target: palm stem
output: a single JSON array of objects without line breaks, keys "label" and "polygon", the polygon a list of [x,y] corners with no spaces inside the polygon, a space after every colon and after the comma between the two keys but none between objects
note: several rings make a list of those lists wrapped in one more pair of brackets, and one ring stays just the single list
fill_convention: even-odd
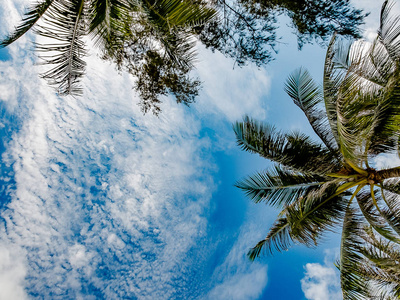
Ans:
[{"label": "palm stem", "polygon": [[384,190],[382,184],[378,184],[378,186],[379,186],[381,190],[381,194],[384,201],[389,208],[390,206],[384,194]]},{"label": "palm stem", "polygon": [[362,175],[368,175],[368,172],[365,170],[359,167],[350,160],[345,158],[345,161],[353,170]]},{"label": "palm stem", "polygon": [[375,196],[374,189],[373,190],[374,186],[372,183],[370,186],[371,197],[375,206],[380,214],[383,215],[382,212],[378,206]]}]

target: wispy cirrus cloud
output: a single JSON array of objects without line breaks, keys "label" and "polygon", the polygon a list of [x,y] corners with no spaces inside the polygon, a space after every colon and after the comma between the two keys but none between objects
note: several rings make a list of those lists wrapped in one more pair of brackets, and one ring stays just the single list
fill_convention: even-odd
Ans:
[{"label": "wispy cirrus cloud", "polygon": [[253,206],[249,210],[246,216],[246,220],[240,228],[236,240],[223,260],[214,270],[212,277],[213,286],[207,295],[206,299],[214,300],[215,299],[235,299],[239,300],[244,299],[248,300],[253,299],[260,299],[268,282],[268,268],[266,264],[257,260],[251,262],[247,256],[247,253],[251,247],[255,245],[262,237],[260,228],[265,228],[270,221],[266,216],[266,211]]}]

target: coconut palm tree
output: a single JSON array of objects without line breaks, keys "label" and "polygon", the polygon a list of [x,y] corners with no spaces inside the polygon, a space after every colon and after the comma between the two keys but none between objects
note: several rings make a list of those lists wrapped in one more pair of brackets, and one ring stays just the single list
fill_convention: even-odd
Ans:
[{"label": "coconut palm tree", "polygon": [[[294,242],[314,247],[325,233],[342,225],[341,255],[338,264],[340,271],[344,299],[359,299],[373,296],[368,284],[375,283],[386,288],[385,292],[395,297],[400,296],[400,267],[398,263],[400,235],[400,166],[376,169],[376,159],[389,154],[399,156],[400,112],[400,16],[391,17],[392,2],[384,1],[381,13],[381,23],[377,37],[372,44],[361,41],[346,44],[334,35],[328,48],[324,68],[324,78],[322,88],[317,85],[306,70],[298,69],[289,76],[285,86],[286,92],[306,116],[320,142],[313,141],[311,137],[298,132],[284,133],[270,125],[259,122],[248,117],[234,125],[238,145],[244,150],[258,154],[276,163],[273,168],[250,176],[235,184],[257,203],[262,202],[282,210],[265,238],[249,251],[248,256],[252,261],[263,252],[270,253],[287,249]],[[384,246],[392,250],[385,252]],[[389,257],[395,258],[388,264]]]},{"label": "coconut palm tree", "polygon": [[84,75],[86,63],[83,58],[86,53],[84,37],[90,36],[108,59],[117,61],[124,60],[121,53],[128,55],[130,50],[136,57],[137,63],[144,61],[149,52],[158,54],[160,58],[179,70],[190,68],[194,55],[193,31],[196,26],[200,26],[215,16],[215,11],[200,1],[195,2],[186,0],[41,0],[26,12],[20,25],[16,27],[15,31],[0,42],[0,47],[8,46],[31,29],[47,40],[46,44],[37,43],[36,47],[45,63],[54,66],[42,76],[57,87],[58,93],[62,95],[83,93],[78,81]]}]

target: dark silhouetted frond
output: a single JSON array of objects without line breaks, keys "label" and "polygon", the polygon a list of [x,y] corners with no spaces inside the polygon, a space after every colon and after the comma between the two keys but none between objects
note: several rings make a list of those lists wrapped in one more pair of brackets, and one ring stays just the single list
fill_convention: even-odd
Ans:
[{"label": "dark silhouetted frond", "polygon": [[86,53],[83,37],[86,33],[86,13],[85,0],[66,0],[59,2],[55,2],[47,12],[44,18],[45,26],[39,26],[37,30],[39,34],[52,40],[54,44],[38,44],[36,49],[40,52],[45,64],[55,65],[52,69],[43,74],[43,77],[48,80],[50,84],[55,85],[60,95],[78,95],[82,93],[82,89],[79,83],[80,79],[84,75],[86,63],[84,62],[83,57]]},{"label": "dark silhouetted frond", "polygon": [[263,250],[271,254],[272,254],[274,250],[279,251],[287,250],[290,245],[292,240],[290,236],[289,226],[288,222],[286,218],[279,218],[274,224],[270,230],[266,238],[258,242],[257,245],[250,250],[247,254],[251,261],[260,256],[260,255]]},{"label": "dark silhouetted frond", "polygon": [[0,48],[8,46],[19,38],[32,28],[43,15],[52,4],[56,0],[45,0],[42,2],[40,2],[32,7],[25,13],[20,25],[15,28],[15,31],[0,42]]}]

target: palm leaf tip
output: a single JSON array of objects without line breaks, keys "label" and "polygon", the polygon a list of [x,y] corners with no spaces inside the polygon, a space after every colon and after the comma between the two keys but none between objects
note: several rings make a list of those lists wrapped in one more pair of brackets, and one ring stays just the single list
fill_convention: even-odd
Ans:
[{"label": "palm leaf tip", "polygon": [[248,255],[249,259],[253,261],[260,256],[262,251],[266,252],[272,255],[276,251],[280,252],[285,251],[289,248],[292,240],[288,221],[285,217],[280,218],[274,223],[265,239],[262,240],[257,243],[256,246],[249,250]]},{"label": "palm leaf tip", "polygon": [[15,28],[14,32],[10,34],[0,41],[0,49],[7,46],[14,42],[18,39],[33,27],[46,12],[52,4],[54,0],[45,0],[38,3],[27,10],[22,19],[20,24]]},{"label": "palm leaf tip", "polygon": [[299,68],[289,75],[284,88],[285,92],[293,99],[294,103],[298,106],[303,110],[311,109],[311,108],[321,101],[319,97],[321,95],[319,87],[315,84],[309,72],[305,69]]},{"label": "palm leaf tip", "polygon": [[80,86],[80,79],[84,76],[85,72],[86,63],[82,58],[87,54],[83,37],[87,34],[86,21],[88,17],[88,12],[85,6],[87,3],[83,0],[72,0],[70,1],[55,2],[48,13],[50,15],[44,19],[44,25],[37,26],[36,33],[52,40],[54,44],[37,44],[36,49],[41,53],[45,53],[39,56],[43,60],[43,64],[53,65],[54,67],[43,74],[42,77],[48,80],[49,84],[55,86],[59,95],[82,95],[82,89]]},{"label": "palm leaf tip", "polygon": [[257,258],[259,257],[262,247],[258,247],[256,246],[252,248],[248,251],[247,255],[250,260],[253,261]]}]

